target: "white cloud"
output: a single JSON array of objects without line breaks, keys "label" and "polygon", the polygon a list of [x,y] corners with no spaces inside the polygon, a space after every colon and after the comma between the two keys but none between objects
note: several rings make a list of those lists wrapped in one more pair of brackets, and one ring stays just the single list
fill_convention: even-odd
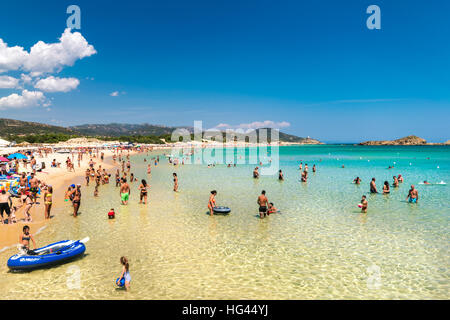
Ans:
[{"label": "white cloud", "polygon": [[44,79],[41,79],[35,83],[35,88],[39,89],[45,92],[67,92],[76,89],[80,83],[78,79],[74,78],[62,78],[50,76]]},{"label": "white cloud", "polygon": [[279,122],[275,122],[270,120],[266,120],[261,122],[259,121],[248,123],[244,123],[234,126],[222,123],[216,126],[216,128],[220,128],[225,129],[225,128],[234,129],[248,129],[269,128],[282,128],[289,127],[290,123],[285,121]]},{"label": "white cloud", "polygon": [[44,73],[59,72],[65,66],[72,66],[76,60],[96,54],[96,51],[92,45],[89,45],[85,38],[78,32],[71,32],[71,29],[67,28],[60,37],[58,42],[48,44],[42,41],[38,41],[35,45],[32,46],[29,53],[20,46],[8,47],[4,41],[0,38],[0,72],[22,69],[31,72],[32,77]]},{"label": "white cloud", "polygon": [[16,70],[20,68],[23,64],[28,54],[23,48],[18,46],[10,47],[0,38],[0,73],[5,72],[11,70]]},{"label": "white cloud", "polygon": [[0,89],[3,88],[14,88],[18,87],[19,81],[20,80],[13,77],[7,76],[0,76]]},{"label": "white cloud", "polygon": [[215,128],[231,128],[232,126],[228,124],[222,123],[218,124]]},{"label": "white cloud", "polygon": [[117,91],[113,91],[115,92],[110,93],[110,96],[116,97],[119,96],[119,92]]},{"label": "white cloud", "polygon": [[0,109],[4,110],[10,108],[21,108],[34,106],[38,105],[46,99],[43,93],[39,91],[33,91],[23,90],[21,95],[14,93],[8,96],[0,98]]}]

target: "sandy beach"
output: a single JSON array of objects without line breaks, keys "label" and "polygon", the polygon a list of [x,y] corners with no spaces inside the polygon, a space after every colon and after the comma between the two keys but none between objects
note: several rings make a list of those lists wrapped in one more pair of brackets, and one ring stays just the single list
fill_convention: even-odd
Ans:
[{"label": "sandy beach", "polygon": [[[74,164],[75,172],[66,170],[65,162],[68,156],[71,158],[71,154],[63,153],[51,153],[44,157],[40,157],[36,156],[37,163],[45,162],[45,168],[36,174],[37,179],[53,187],[53,200],[52,211],[56,209],[64,204],[64,195],[68,185],[75,183],[79,183],[84,185],[84,179],[85,171],[89,166],[89,155],[84,155],[79,167],[76,158],[76,154],[74,157]],[[8,225],[0,224],[0,252],[17,244],[24,225],[28,225],[32,228],[33,232],[44,230],[46,225],[53,222],[55,219],[45,220],[44,211],[44,205],[41,197],[38,196],[37,202],[30,210],[33,220],[32,222],[24,222],[24,209],[19,198],[13,198],[13,205],[19,209],[16,211],[17,223]],[[94,157],[95,167],[98,167],[99,164],[110,173],[113,173],[112,169],[116,168],[119,164],[114,165],[112,160],[113,150],[103,150],[105,157],[103,163],[101,160]],[[31,172],[31,168],[29,164],[25,168],[21,162],[19,172]],[[59,168],[51,167],[51,163],[54,159],[61,164]]]}]

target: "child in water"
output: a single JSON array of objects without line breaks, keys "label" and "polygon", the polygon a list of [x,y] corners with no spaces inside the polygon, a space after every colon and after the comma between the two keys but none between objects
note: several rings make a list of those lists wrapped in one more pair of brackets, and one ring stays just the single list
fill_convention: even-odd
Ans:
[{"label": "child in water", "polygon": [[125,282],[125,288],[128,292],[130,285],[131,277],[129,271],[129,264],[128,259],[124,256],[123,255],[120,259],[120,262],[123,266],[122,273],[118,280],[117,278],[116,284],[119,285],[122,278],[124,278]]},{"label": "child in water", "polygon": [[279,211],[274,205],[271,201],[268,206],[268,215],[279,212]]}]

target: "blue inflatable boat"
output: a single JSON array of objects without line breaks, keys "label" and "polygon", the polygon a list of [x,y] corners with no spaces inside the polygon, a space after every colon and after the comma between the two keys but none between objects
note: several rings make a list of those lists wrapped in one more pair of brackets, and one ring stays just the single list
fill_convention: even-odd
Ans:
[{"label": "blue inflatable boat", "polygon": [[85,244],[89,239],[88,237],[81,240],[66,240],[54,243],[35,250],[36,255],[29,255],[22,252],[14,255],[9,258],[7,265],[11,270],[30,270],[48,267],[68,262],[84,254],[86,249]]}]

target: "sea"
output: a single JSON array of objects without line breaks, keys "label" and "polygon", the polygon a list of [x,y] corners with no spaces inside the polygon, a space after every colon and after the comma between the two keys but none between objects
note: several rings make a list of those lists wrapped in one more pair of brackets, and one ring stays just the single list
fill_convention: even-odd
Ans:
[{"label": "sea", "polygon": [[[121,206],[119,192],[114,182],[114,171],[110,169],[111,183],[99,187],[99,197],[93,197],[94,185],[83,186],[80,216],[73,218],[70,203],[63,203],[53,210],[54,217],[36,237],[39,246],[62,240],[89,237],[84,257],[66,264],[30,272],[10,272],[6,265],[8,258],[17,252],[15,246],[0,252],[0,285],[1,299],[449,299],[450,274],[449,270],[450,194],[450,146],[369,146],[347,145],[303,145],[296,146],[213,149],[162,150],[130,156],[131,171],[139,180],[131,183],[130,203]],[[125,292],[114,284],[122,269],[119,258],[126,255],[130,263],[131,291]],[[259,217],[257,199],[262,190],[280,211],[263,219]],[[380,191],[385,180],[392,186],[393,176],[403,175],[404,181],[387,195],[369,193],[369,184],[373,176]],[[217,204],[231,208],[230,214],[210,216],[207,207],[210,190],[217,190]],[[143,178],[149,183],[148,205],[139,204],[138,186]],[[420,192],[418,204],[407,203],[406,198],[411,184]],[[310,167],[307,183],[301,182],[299,164]],[[362,213],[358,207],[363,194],[368,197],[368,213]],[[178,174],[179,192],[173,192],[173,172]],[[261,177],[255,180],[251,175],[256,166],[260,167]],[[169,163],[167,153],[180,160],[177,166]],[[113,207],[117,218],[109,220],[106,213]],[[358,176],[362,181],[359,186],[351,182]],[[278,180],[278,170],[283,170],[284,180]],[[147,164],[151,164],[151,175],[147,174]],[[157,166],[154,162],[156,155],[161,159]]]}]

